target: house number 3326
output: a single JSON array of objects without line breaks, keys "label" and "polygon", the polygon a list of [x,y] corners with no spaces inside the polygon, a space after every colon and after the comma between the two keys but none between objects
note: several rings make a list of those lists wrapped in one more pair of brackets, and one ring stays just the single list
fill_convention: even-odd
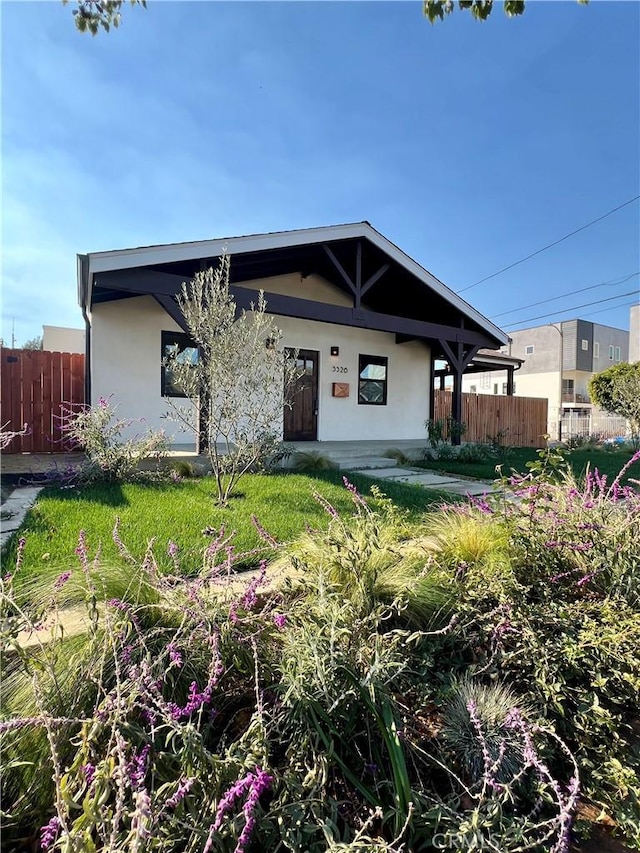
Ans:
[{"label": "house number 3326", "polygon": [[348,373],[348,368],[346,367],[334,365],[332,368],[332,372],[344,374]]}]

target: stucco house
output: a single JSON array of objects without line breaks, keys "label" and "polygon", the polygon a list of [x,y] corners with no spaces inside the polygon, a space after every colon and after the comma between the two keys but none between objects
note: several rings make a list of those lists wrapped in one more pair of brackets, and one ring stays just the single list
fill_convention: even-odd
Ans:
[{"label": "stucco house", "polygon": [[[317,441],[422,439],[431,410],[436,360],[445,360],[453,377],[452,414],[459,419],[463,373],[481,348],[495,350],[508,343],[507,335],[366,222],[204,241],[134,248],[78,255],[78,298],[86,322],[87,401],[112,394],[122,416],[144,419],[151,428],[166,428],[167,397],[175,392],[161,365],[167,346],[190,347],[184,322],[175,298],[184,282],[215,263],[224,252],[231,257],[231,288],[239,308],[249,309],[263,289],[269,314],[276,315],[285,346],[297,349],[306,377],[279,425],[284,439]],[[188,446],[194,436],[176,432],[173,439],[176,446]]]}]

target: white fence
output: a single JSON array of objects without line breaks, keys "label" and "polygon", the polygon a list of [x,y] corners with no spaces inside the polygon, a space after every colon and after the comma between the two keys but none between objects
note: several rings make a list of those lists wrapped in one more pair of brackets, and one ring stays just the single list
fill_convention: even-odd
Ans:
[{"label": "white fence", "polygon": [[595,437],[603,440],[627,436],[628,428],[626,420],[619,416],[598,412],[596,413],[583,414],[569,413],[562,416],[562,436],[563,440],[575,437]]}]

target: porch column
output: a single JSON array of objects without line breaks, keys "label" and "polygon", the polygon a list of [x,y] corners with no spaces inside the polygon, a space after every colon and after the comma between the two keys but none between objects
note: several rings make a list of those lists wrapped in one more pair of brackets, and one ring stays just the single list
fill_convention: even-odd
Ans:
[{"label": "porch column", "polygon": [[[451,410],[451,416],[454,421],[459,423],[462,419],[462,376],[466,367],[470,364],[480,348],[479,346],[466,344],[462,340],[458,340],[454,343],[441,339],[439,342],[449,363],[453,379]],[[462,438],[455,433],[452,437],[452,444],[460,444]]]},{"label": "porch column", "polygon": [[507,370],[507,396],[514,396],[514,368],[510,366]]},{"label": "porch column", "polygon": [[429,381],[429,396],[428,400],[429,404],[429,418],[434,419],[435,397],[435,362],[431,353],[430,358]]}]

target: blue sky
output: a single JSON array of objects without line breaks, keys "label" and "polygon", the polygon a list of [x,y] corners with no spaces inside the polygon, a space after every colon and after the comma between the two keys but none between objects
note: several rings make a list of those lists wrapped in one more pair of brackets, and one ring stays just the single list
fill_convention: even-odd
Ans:
[{"label": "blue sky", "polygon": [[[82,326],[76,302],[75,253],[338,223],[366,219],[456,291],[553,241],[640,193],[640,5],[633,2],[530,2],[523,18],[508,20],[499,7],[484,25],[459,12],[433,27],[422,17],[421,2],[194,3],[149,1],[147,10],[125,8],[121,29],[92,38],[74,31],[70,3],[2,2],[2,337],[10,341],[13,320],[17,344],[41,332],[42,324]],[[551,310],[553,315],[527,325],[578,316],[627,328],[630,296],[575,311],[573,306],[639,289],[639,276],[529,310],[522,306],[590,285],[615,281],[640,271],[640,205],[636,202],[547,252],[464,293],[465,299],[505,328]]]}]

